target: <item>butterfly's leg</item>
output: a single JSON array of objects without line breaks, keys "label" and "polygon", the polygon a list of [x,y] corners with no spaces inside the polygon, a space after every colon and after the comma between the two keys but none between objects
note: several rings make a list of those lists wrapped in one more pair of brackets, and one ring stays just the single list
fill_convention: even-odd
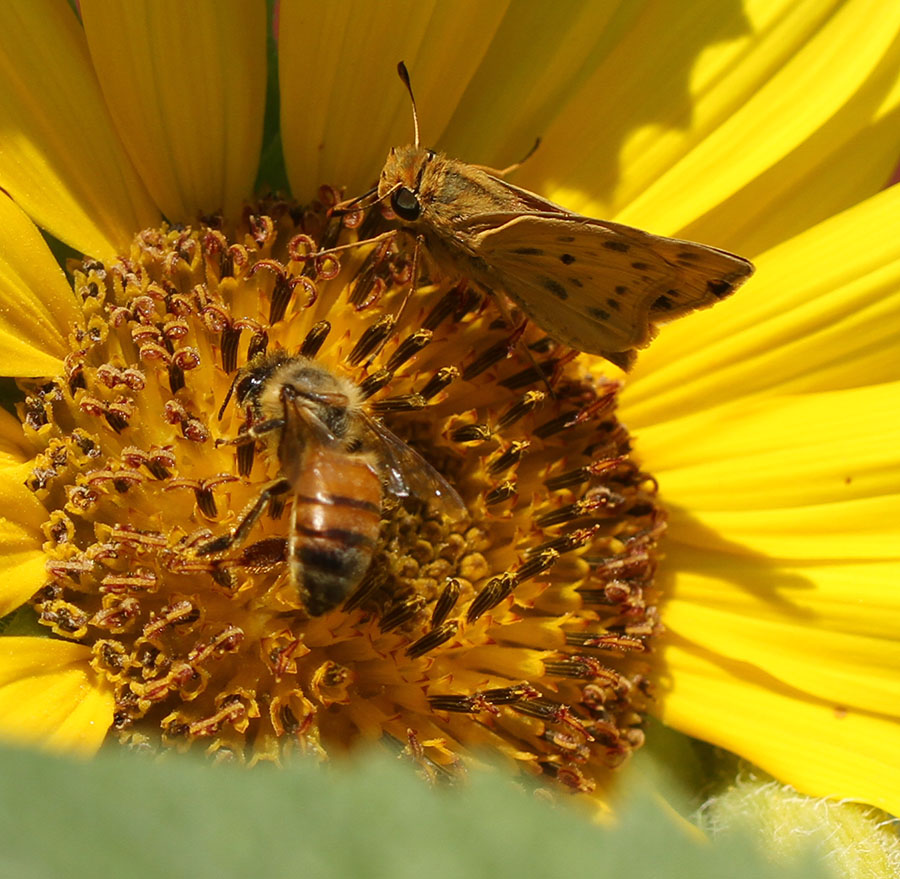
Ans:
[{"label": "butterfly's leg", "polygon": [[361,195],[351,199],[347,199],[335,205],[331,210],[331,216],[344,214],[356,209],[366,209],[376,202],[373,202],[367,205],[361,204],[366,200],[377,194],[377,186]]},{"label": "butterfly's leg", "polygon": [[415,237],[414,243],[409,287],[395,314],[391,316],[390,331],[384,333],[382,340],[372,352],[366,364],[370,364],[382,349],[398,324],[401,317],[410,299],[417,288],[420,257],[420,253],[424,243],[424,238],[420,235]]},{"label": "butterfly's leg", "polygon": [[418,235],[415,239],[413,251],[411,270],[410,283],[409,287],[397,311],[393,317],[395,326],[398,324],[407,304],[417,288],[420,258],[421,251],[424,244],[424,236]]},{"label": "butterfly's leg", "polygon": [[516,170],[524,164],[537,150],[541,143],[541,138],[538,136],[534,144],[525,156],[515,163],[503,169],[494,169],[486,166],[478,165],[473,166],[495,177],[503,178]]},{"label": "butterfly's leg", "polygon": [[307,258],[323,256],[357,247],[375,243],[386,239],[396,234],[395,230],[389,230],[385,232],[370,238],[363,239],[343,245],[328,248],[309,254]]},{"label": "butterfly's leg", "polygon": [[546,388],[550,397],[555,399],[556,395],[551,386],[550,379],[538,363],[529,347],[524,341],[524,331],[528,322],[528,318],[524,317],[522,323],[517,326],[510,312],[502,293],[498,293],[492,290],[487,290],[496,304],[506,324],[515,330],[517,338],[517,343],[525,354]]}]

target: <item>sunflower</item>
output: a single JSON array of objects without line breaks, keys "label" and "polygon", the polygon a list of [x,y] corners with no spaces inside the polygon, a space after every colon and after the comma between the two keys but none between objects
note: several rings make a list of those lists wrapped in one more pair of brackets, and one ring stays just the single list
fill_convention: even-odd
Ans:
[{"label": "sunflower", "polygon": [[[0,721],[7,736],[90,752],[111,736],[135,746],[203,747],[233,759],[284,759],[284,743],[331,755],[363,739],[393,742],[433,778],[456,774],[471,750],[486,746],[521,768],[585,791],[604,787],[613,768],[641,743],[640,714],[652,710],[673,727],[736,752],[807,793],[856,799],[897,812],[895,626],[897,482],[897,243],[890,230],[900,196],[884,187],[896,159],[898,10],[873,19],[863,3],[823,6],[592,5],[563,17],[537,4],[481,7],[283,3],[278,20],[277,137],[263,144],[267,37],[263,5],[197,3],[182,28],[180,4],[81,4],[81,18],[51,2],[7,5],[1,39],[6,130],[1,152],[4,375],[19,379],[26,397],[2,424],[5,583],[0,611],[13,615],[0,646]],[[717,308],[665,329],[624,384],[604,366],[561,355],[534,327],[514,339],[493,306],[468,289],[419,287],[396,326],[391,316],[412,273],[407,252],[374,246],[316,259],[323,244],[371,237],[370,217],[332,222],[335,202],[372,184],[388,146],[410,140],[408,105],[392,69],[404,57],[414,77],[425,139],[468,160],[502,167],[545,138],[516,181],[580,212],[724,247],[755,259],[758,277]],[[337,602],[310,616],[286,572],[286,504],[256,500],[278,471],[279,444],[242,441],[264,388],[296,352],[330,375],[340,370],[416,459],[416,478],[460,492],[466,516],[411,500],[409,486],[379,500],[384,523],[366,575]],[[276,167],[280,146],[292,198],[254,195],[257,166]],[[64,276],[34,225],[70,249]],[[27,603],[57,638],[28,633]]]}]

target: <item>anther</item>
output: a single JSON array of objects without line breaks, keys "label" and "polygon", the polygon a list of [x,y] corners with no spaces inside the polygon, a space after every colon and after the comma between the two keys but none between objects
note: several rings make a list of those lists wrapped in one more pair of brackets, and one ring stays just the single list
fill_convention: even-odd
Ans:
[{"label": "anther", "polygon": [[462,370],[462,379],[470,381],[492,366],[510,356],[517,343],[520,333],[518,331],[511,336],[500,340],[486,349],[480,354]]},{"label": "anther", "polygon": [[379,621],[379,627],[382,632],[387,632],[400,626],[411,619],[423,609],[425,605],[424,597],[417,595],[401,601],[389,607]]},{"label": "anther", "polygon": [[516,497],[516,482],[513,480],[506,480],[493,488],[484,495],[484,501],[487,506],[495,505]]},{"label": "anther", "polygon": [[314,358],[320,349],[327,337],[331,329],[330,321],[322,320],[318,322],[308,331],[300,348],[300,354],[305,357]]},{"label": "anther", "polygon": [[446,388],[451,383],[459,377],[459,370],[454,366],[443,367],[430,377],[428,381],[419,393],[425,400],[430,400]]},{"label": "anther", "polygon": [[468,424],[453,429],[450,433],[450,438],[453,442],[462,443],[479,443],[484,442],[490,439],[492,433],[489,427],[484,424]]},{"label": "anther", "polygon": [[358,365],[371,354],[379,350],[393,331],[394,327],[394,318],[389,315],[384,315],[362,333],[356,344],[346,358],[348,363],[354,366]]},{"label": "anther", "polygon": [[487,611],[492,609],[502,602],[511,593],[518,583],[518,576],[513,572],[506,572],[491,579],[472,601],[467,612],[466,618],[469,623],[474,622]]},{"label": "anther", "polygon": [[393,372],[389,369],[381,369],[366,377],[359,385],[360,393],[363,399],[367,399],[388,385],[394,377]]},{"label": "anther", "polygon": [[431,623],[432,629],[442,625],[457,603],[461,590],[461,585],[458,579],[454,578],[449,578],[445,586],[437,600],[432,612]]},{"label": "anther", "polygon": [[380,414],[391,412],[401,412],[418,411],[424,409],[426,405],[426,400],[417,394],[405,394],[394,397],[385,398],[371,403],[370,407],[373,413]]},{"label": "anther", "polygon": [[412,658],[417,658],[435,649],[450,640],[456,633],[458,629],[458,623],[453,619],[433,629],[412,643],[406,650],[406,655]]},{"label": "anther", "polygon": [[433,334],[431,330],[425,329],[420,329],[405,338],[390,357],[386,365],[389,370],[396,371],[400,366],[425,347],[431,341]]}]

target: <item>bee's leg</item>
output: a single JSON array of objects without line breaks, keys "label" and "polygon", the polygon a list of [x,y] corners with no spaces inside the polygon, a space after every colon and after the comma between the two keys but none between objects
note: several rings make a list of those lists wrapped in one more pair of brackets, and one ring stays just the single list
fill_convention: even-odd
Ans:
[{"label": "bee's leg", "polygon": [[197,547],[196,555],[202,556],[221,553],[243,542],[267,505],[274,499],[290,490],[290,482],[286,479],[280,478],[266,485],[256,499],[243,515],[235,529],[229,534],[222,535]]},{"label": "bee's leg", "polygon": [[538,149],[542,141],[541,137],[537,137],[535,143],[524,157],[515,163],[503,169],[495,169],[480,165],[475,165],[476,168],[496,177],[502,178],[516,170],[524,164]]},{"label": "bee's leg", "polygon": [[235,437],[231,439],[224,439],[220,438],[216,440],[216,446],[233,445],[240,446],[255,442],[261,436],[267,433],[282,429],[285,425],[285,420],[281,418],[277,419],[271,419],[252,426],[248,429],[241,432]]}]

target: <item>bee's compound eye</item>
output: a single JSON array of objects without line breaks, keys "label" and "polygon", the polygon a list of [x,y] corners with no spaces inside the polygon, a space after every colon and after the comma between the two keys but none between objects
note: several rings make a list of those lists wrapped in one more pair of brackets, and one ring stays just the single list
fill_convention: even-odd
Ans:
[{"label": "bee's compound eye", "polygon": [[408,221],[415,221],[420,216],[421,208],[416,193],[405,187],[401,187],[391,196],[391,206],[394,212],[402,219]]},{"label": "bee's compound eye", "polygon": [[235,396],[239,403],[243,403],[249,398],[257,396],[264,382],[265,377],[253,374],[249,374],[240,379],[235,386],[234,391]]}]

